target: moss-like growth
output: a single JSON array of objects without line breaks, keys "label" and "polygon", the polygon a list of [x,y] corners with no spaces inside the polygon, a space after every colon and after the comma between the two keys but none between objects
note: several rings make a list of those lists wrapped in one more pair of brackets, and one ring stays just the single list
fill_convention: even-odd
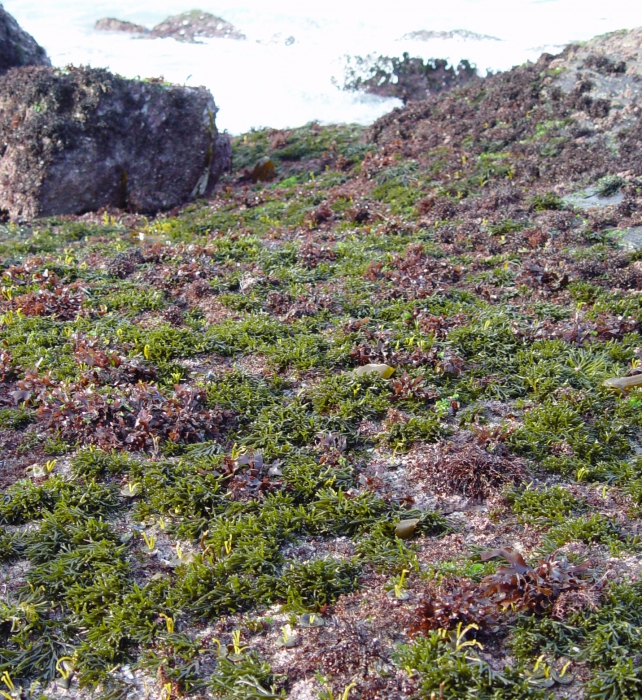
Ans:
[{"label": "moss-like growth", "polygon": [[[71,657],[81,694],[100,684],[107,697],[125,697],[131,683],[126,666],[159,679],[150,693],[228,698],[285,697],[300,679],[319,672],[316,691],[337,697],[548,698],[575,675],[571,693],[618,700],[639,695],[638,584],[598,586],[640,553],[636,522],[642,502],[642,463],[636,456],[642,422],[640,389],[615,393],[604,380],[638,373],[642,354],[639,255],[620,252],[608,229],[629,225],[630,201],[584,219],[552,193],[571,191],[567,173],[594,184],[607,172],[635,172],[636,137],[622,131],[617,157],[595,138],[589,158],[576,159],[575,104],[550,97],[548,58],[385,117],[373,128],[308,126],[290,131],[261,130],[234,139],[234,172],[210,201],[145,222],[115,215],[0,225],[0,436],[3,492],[0,501],[0,558],[11,592],[0,608],[0,667],[25,694],[60,675],[61,657]],[[284,644],[297,644],[302,666],[274,673]],[[252,169],[263,156],[275,163],[275,179],[251,184]],[[374,363],[395,370],[386,378],[356,370]],[[627,194],[641,184],[627,173]],[[323,623],[308,630],[309,614]]]}]

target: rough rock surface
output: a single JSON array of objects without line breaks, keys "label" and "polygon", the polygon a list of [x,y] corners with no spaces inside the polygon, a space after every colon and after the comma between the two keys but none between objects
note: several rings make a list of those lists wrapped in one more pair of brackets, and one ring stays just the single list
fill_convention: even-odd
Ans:
[{"label": "rough rock surface", "polygon": [[4,10],[0,3],[0,76],[15,67],[38,65],[49,66],[50,62],[43,48],[37,44],[33,37],[22,29],[14,18]]},{"label": "rough rock surface", "polygon": [[0,79],[0,135],[3,146],[0,158],[0,210],[13,220],[53,215],[78,214],[112,206],[141,213],[151,213],[172,208],[191,198],[209,193],[230,161],[229,139],[218,134],[215,124],[216,107],[210,92],[203,88],[186,88],[153,82],[131,81],[114,75],[105,70],[84,68],[62,71],[37,67],[13,71]]},{"label": "rough rock surface", "polygon": [[141,25],[126,21],[119,20],[115,18],[104,18],[99,20],[95,23],[94,28],[99,31],[118,32],[136,34],[149,34],[149,29]]},{"label": "rough rock surface", "polygon": [[596,37],[583,45],[571,45],[565,52],[550,63],[549,70],[558,74],[552,82],[552,89],[574,97],[577,111],[574,116],[580,129],[584,130],[587,135],[599,132],[609,134],[612,139],[634,125],[638,120],[641,101],[642,79],[642,27],[633,30],[616,32]]},{"label": "rough rock surface", "polygon": [[217,38],[246,39],[245,35],[240,32],[230,23],[209,13],[195,10],[170,17],[152,29],[150,36],[154,38],[165,38],[170,37],[182,42],[195,43],[202,38]]},{"label": "rough rock surface", "polygon": [[476,68],[466,60],[461,60],[457,66],[452,65],[445,59],[424,59],[417,57],[412,57],[406,51],[401,58],[395,57],[379,56],[376,60],[373,56],[347,58],[343,89],[350,91],[361,91],[383,97],[395,97],[400,99],[406,104],[410,102],[420,102],[431,96],[477,80]]},{"label": "rough rock surface", "polygon": [[[391,144],[402,139],[406,153],[460,143],[463,133],[492,142],[498,148],[514,142],[514,151],[522,156],[521,166],[515,173],[516,180],[537,171],[541,179],[554,183],[585,185],[584,181],[594,182],[602,176],[630,170],[636,174],[641,172],[639,155],[642,142],[642,28],[595,37],[584,45],[570,45],[559,56],[543,55],[536,64],[529,64],[485,79],[484,88],[495,90],[492,105],[484,103],[484,109],[474,106],[480,88],[477,82],[465,88],[465,99],[455,103],[447,97],[436,96],[394,111],[378,120],[370,129],[373,139],[380,144]],[[526,84],[536,80],[542,92],[529,94]],[[508,127],[504,125],[504,119],[518,114],[522,116]],[[447,137],[437,132],[435,126],[451,131]],[[447,109],[452,113],[445,127],[443,113]],[[548,140],[544,152],[540,153],[544,135]],[[557,133],[556,141],[550,142],[550,132]]]}]

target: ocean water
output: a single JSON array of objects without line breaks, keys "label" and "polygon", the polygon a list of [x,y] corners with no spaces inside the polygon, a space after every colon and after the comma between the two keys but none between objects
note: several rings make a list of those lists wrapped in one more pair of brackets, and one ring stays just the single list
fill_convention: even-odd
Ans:
[{"label": "ocean water", "polygon": [[[371,0],[326,0],[314,3],[301,0],[92,0],[4,0],[4,7],[44,46],[55,65],[81,64],[107,68],[126,77],[159,77],[181,84],[208,86],[220,108],[216,124],[234,134],[262,127],[294,127],[316,119],[322,123],[370,123],[399,104],[398,100],[343,92],[334,83],[343,83],[345,56],[400,55],[405,51],[424,58],[470,59],[482,74],[535,60],[544,50],[556,54],[566,43],[585,40],[608,31],[642,26],[642,0],[430,0],[376,3]],[[171,39],[148,40],[93,31],[95,20],[110,16],[151,27],[168,16],[197,8],[229,20],[247,36],[247,40],[211,39],[201,44],[183,44]],[[405,34],[422,30],[440,32],[463,30],[494,38],[475,39],[433,39],[426,41],[403,39]]]}]

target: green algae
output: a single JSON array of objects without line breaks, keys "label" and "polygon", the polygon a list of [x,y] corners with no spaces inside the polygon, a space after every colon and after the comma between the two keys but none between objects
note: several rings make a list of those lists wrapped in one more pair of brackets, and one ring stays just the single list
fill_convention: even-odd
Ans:
[{"label": "green algae", "polygon": [[[196,445],[181,439],[152,442],[142,450],[127,445],[77,445],[54,430],[42,435],[36,400],[0,412],[3,429],[24,433],[24,450],[71,451],[69,472],[16,482],[5,489],[0,507],[0,560],[29,560],[25,581],[1,609],[0,670],[22,685],[54,679],[59,658],[72,655],[79,683],[88,688],[100,683],[115,697],[128,691],[110,670],[129,663],[156,674],[160,668],[179,693],[194,694],[208,688],[219,697],[281,697],[287,685],[254,650],[234,661],[186,632],[230,615],[263,613],[273,605],[292,613],[317,612],[368,585],[364,580],[373,571],[390,578],[409,572],[418,579],[479,579],[495,569],[473,557],[425,566],[418,543],[395,538],[395,522],[419,517],[415,538],[436,540],[453,530],[443,516],[362,486],[361,475],[374,449],[386,457],[448,440],[460,427],[477,428],[488,422],[488,401],[509,404],[515,429],[506,431],[505,448],[528,459],[541,475],[614,489],[641,505],[640,466],[633,457],[641,419],[638,392],[624,398],[602,390],[604,379],[625,373],[642,341],[637,329],[611,337],[534,337],[530,332],[536,322],[570,323],[581,307],[587,322],[608,316],[640,316],[640,298],[623,289],[611,290],[597,279],[572,281],[559,293],[533,298],[520,267],[524,232],[534,227],[533,215],[563,212],[561,199],[549,192],[524,193],[521,213],[495,216],[481,231],[490,249],[480,256],[471,240],[451,249],[439,236],[460,225],[453,215],[418,224],[420,200],[435,193],[432,181],[447,163],[447,149],[430,151],[428,164],[401,158],[374,178],[367,197],[382,214],[368,223],[348,220],[355,200],[339,189],[354,179],[368,153],[376,152],[361,128],[308,126],[275,143],[271,131],[254,132],[234,141],[237,174],[268,154],[277,166],[277,182],[242,189],[230,179],[214,207],[198,205],[139,227],[163,253],[150,251],[121,224],[50,221],[33,230],[8,229],[0,244],[4,270],[34,255],[45,256],[10,294],[38,292],[37,271],[52,270],[65,286],[80,280],[88,290],[81,314],[69,321],[51,315],[4,318],[0,340],[10,353],[13,382],[35,368],[65,386],[90,384],[111,401],[125,400],[108,379],[76,358],[79,335],[153,373],[144,378],[167,400],[176,386],[198,386],[208,409],[231,412],[219,435]],[[533,669],[541,653],[585,659],[593,670],[586,697],[636,698],[639,671],[621,659],[638,654],[639,590],[609,587],[606,604],[569,624],[549,617],[508,620],[518,663],[503,673],[469,657],[474,630],[454,644],[443,634],[424,635],[399,651],[398,666],[417,675],[421,697],[449,697],[548,698]],[[605,548],[614,556],[640,551],[628,525],[592,509],[563,485],[523,489],[506,494],[507,508],[520,522],[545,533],[539,542],[543,553],[574,543]],[[441,182],[439,193],[451,204],[513,177],[512,156],[488,144],[464,177]],[[354,374],[355,367],[384,362],[435,389],[435,398],[395,398],[389,379]],[[333,218],[313,241],[333,253],[311,266],[302,253],[313,211],[329,200]],[[139,247],[149,257],[130,278],[117,280],[103,265],[90,265],[92,254],[104,261]],[[614,248],[574,239],[563,254],[577,263],[606,263]],[[402,274],[417,245],[422,247],[421,264],[434,264],[425,287],[412,295]],[[322,554],[302,561],[290,552],[301,541],[324,545],[340,539],[350,542],[351,555]],[[202,271],[199,308],[190,307],[181,278],[192,263]],[[427,286],[439,264],[476,268],[455,282]],[[543,142],[566,126],[553,121],[540,124],[535,140]],[[265,467],[256,477],[240,455],[260,455]],[[631,607],[615,642],[607,634],[629,603]],[[455,353],[465,369],[446,372],[440,363]],[[208,317],[207,301],[213,299],[227,312],[223,318]],[[181,319],[169,322],[162,314],[171,306],[184,305]],[[193,658],[210,661],[215,669],[204,679]],[[143,535],[154,538],[163,560],[152,558]],[[325,165],[329,157],[346,159],[340,171]],[[373,356],[362,362],[352,353],[357,345]],[[233,196],[260,198],[242,205]]]}]

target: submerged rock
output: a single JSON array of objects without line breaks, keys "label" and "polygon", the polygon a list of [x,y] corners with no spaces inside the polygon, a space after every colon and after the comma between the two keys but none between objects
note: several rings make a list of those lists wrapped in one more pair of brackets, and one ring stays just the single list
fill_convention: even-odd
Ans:
[{"label": "submerged rock", "polygon": [[32,66],[36,65],[45,66],[52,65],[44,49],[38,45],[34,38],[22,29],[14,18],[4,10],[0,3],[0,76],[15,67]]},{"label": "submerged rock", "polygon": [[12,71],[0,79],[0,209],[5,216],[15,220],[54,215],[80,214],[111,205],[140,213],[151,213],[172,208],[191,198],[208,194],[229,164],[231,151],[228,137],[218,135],[215,123],[216,106],[209,90],[163,84],[159,81],[129,81],[101,69],[80,68],[61,71],[39,67]]},{"label": "submerged rock", "polygon": [[136,34],[149,34],[149,29],[141,25],[139,25],[126,21],[119,20],[114,18],[104,18],[99,20],[95,23],[94,28],[99,31],[116,32]]},{"label": "submerged rock", "polygon": [[296,43],[296,38],[293,36],[288,36],[284,39],[282,33],[277,33],[272,35],[269,39],[265,40],[257,39],[256,43],[266,46],[269,45],[280,45],[281,43],[287,46],[291,46]]},{"label": "submerged rock", "polygon": [[194,10],[182,14],[170,17],[152,29],[150,36],[154,38],[163,38],[170,37],[183,42],[196,43],[199,38],[215,38],[246,39],[245,35],[240,32],[230,23],[209,13]]}]

